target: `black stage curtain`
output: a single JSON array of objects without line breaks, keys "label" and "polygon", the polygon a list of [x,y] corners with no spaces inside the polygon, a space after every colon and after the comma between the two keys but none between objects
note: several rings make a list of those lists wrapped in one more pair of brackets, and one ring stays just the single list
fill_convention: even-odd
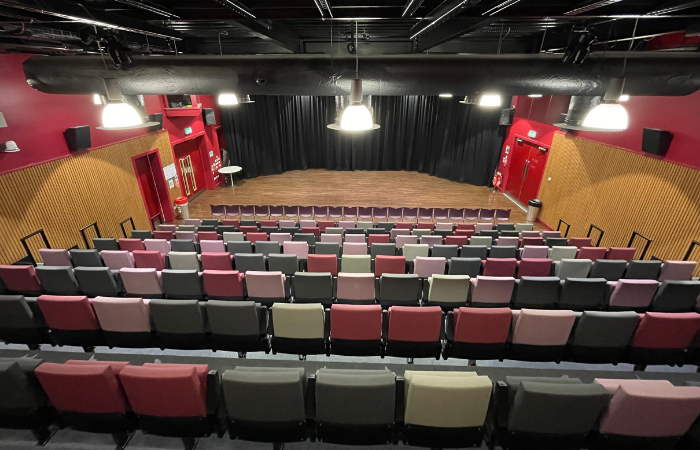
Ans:
[{"label": "black stage curtain", "polygon": [[349,133],[330,130],[325,126],[334,121],[336,114],[335,97],[301,96],[255,96],[255,103],[220,109],[231,164],[242,166],[244,178],[281,173],[290,170],[317,168],[332,170],[397,170],[416,171],[459,182],[485,186],[490,185],[498,161],[505,128],[498,125],[500,109],[461,104],[455,99],[445,99],[429,96],[372,96],[375,122],[381,125],[381,129],[360,133]]}]

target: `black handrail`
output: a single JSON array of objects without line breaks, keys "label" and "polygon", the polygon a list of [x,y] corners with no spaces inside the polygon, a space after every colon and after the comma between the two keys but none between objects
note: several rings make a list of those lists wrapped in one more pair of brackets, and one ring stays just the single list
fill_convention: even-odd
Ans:
[{"label": "black handrail", "polygon": [[560,228],[562,223],[566,225],[567,225],[566,232],[563,237],[568,237],[569,230],[571,225],[563,220],[564,219],[560,219],[557,226],[557,230],[555,231],[560,231]]},{"label": "black handrail", "polygon": [[596,244],[593,246],[598,247],[601,241],[604,234],[604,230],[592,224],[591,223],[586,237],[590,237],[593,229],[594,229],[598,230],[600,234],[596,243]]},{"label": "black handrail", "polygon": [[643,260],[648,250],[650,245],[653,241],[640,233],[636,231],[634,231],[628,243],[627,247],[632,247],[635,237],[640,237],[646,241],[646,243],[642,252],[639,259]]},{"label": "black handrail", "polygon": [[97,238],[101,238],[101,234],[98,227],[97,222],[94,222],[84,227],[79,230],[84,243],[86,247],[86,249],[91,249],[88,239],[86,235],[86,230],[89,228],[94,227],[96,234]]},{"label": "black handrail", "polygon": [[158,224],[160,224],[164,221],[163,220],[161,213],[158,213],[156,214],[150,218],[150,224],[153,232],[154,231],[156,230],[156,225],[154,220],[157,216],[158,220]]},{"label": "black handrail", "polygon": [[22,244],[29,259],[32,263],[32,265],[36,266],[36,261],[32,254],[30,249],[26,241],[30,238],[38,234],[39,234],[44,242],[45,246],[42,248],[51,248],[43,229],[40,229],[32,233],[19,239]]},{"label": "black handrail", "polygon": [[683,259],[683,261],[685,261],[689,260],[691,254],[694,249],[695,246],[700,246],[700,242],[693,240],[691,243],[691,244]]},{"label": "black handrail", "polygon": [[128,236],[124,227],[124,223],[129,222],[130,222],[132,227],[132,231],[135,230],[135,225],[132,217],[130,217],[126,219],[119,223],[120,227],[125,238],[126,238],[130,237]]}]

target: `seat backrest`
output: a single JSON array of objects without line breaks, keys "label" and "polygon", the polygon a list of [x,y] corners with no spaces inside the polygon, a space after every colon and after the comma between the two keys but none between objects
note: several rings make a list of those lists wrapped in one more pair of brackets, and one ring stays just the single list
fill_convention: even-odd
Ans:
[{"label": "seat backrest", "polygon": [[269,254],[268,257],[268,269],[271,271],[278,271],[288,276],[292,276],[296,272],[299,270],[299,261],[296,255],[291,254],[287,255],[283,254]]},{"label": "seat backrest", "polygon": [[165,255],[171,251],[171,245],[169,241],[165,239],[145,239],[144,242],[147,251],[157,251]]},{"label": "seat backrest", "polygon": [[126,292],[132,295],[139,296],[146,298],[150,296],[162,296],[162,283],[160,278],[157,273],[156,269],[148,268],[141,269],[135,268],[124,268],[120,270],[120,275]]},{"label": "seat backrest", "polygon": [[387,370],[366,370],[332,369],[321,368],[317,373],[316,378],[315,395],[316,419],[321,427],[325,424],[352,426],[363,426],[392,425],[394,421],[396,396],[396,387],[395,374]]},{"label": "seat backrest", "polygon": [[[245,240],[244,233],[242,232],[224,232],[222,236],[223,237],[223,241],[227,243],[230,241],[243,241]],[[270,237],[273,234],[281,234],[279,233],[271,233]],[[289,240],[291,240],[291,235],[289,235]]]},{"label": "seat backrest", "polygon": [[196,247],[194,241],[191,239],[173,239],[170,241],[171,247],[171,252],[196,252]]},{"label": "seat backrest", "polygon": [[636,248],[632,247],[611,247],[608,251],[605,257],[607,259],[631,261],[634,257],[636,252]]},{"label": "seat backrest", "polygon": [[375,269],[374,273],[376,277],[381,277],[384,273],[397,274],[404,274],[406,271],[406,260],[404,256],[395,256],[377,255],[375,259]]},{"label": "seat backrest", "polygon": [[75,267],[74,274],[77,280],[82,293],[92,298],[99,296],[118,296],[122,293],[121,287],[117,285],[115,278],[111,270],[107,267]]},{"label": "seat backrest", "polygon": [[270,241],[275,241],[281,244],[283,244],[288,241],[292,241],[292,235],[289,233],[270,233],[269,238]]},{"label": "seat backrest", "polygon": [[23,329],[31,329],[39,326],[39,322],[35,317],[33,312],[22,295],[0,295],[0,328]]},{"label": "seat backrest", "polygon": [[370,250],[370,254],[373,260],[379,255],[388,256],[396,256],[396,247],[394,243],[372,243]]},{"label": "seat backrest", "polygon": [[41,283],[44,292],[49,294],[62,295],[78,295],[80,290],[72,268],[68,266],[37,266],[36,273]]},{"label": "seat backrest", "polygon": [[372,273],[349,273],[342,271],[338,274],[337,285],[337,296],[338,300],[346,300],[367,301],[376,299],[374,276]]},{"label": "seat backrest", "polygon": [[254,244],[259,241],[268,241],[268,234],[265,232],[249,232],[247,233],[246,234],[246,240],[249,241]]},{"label": "seat backrest", "polygon": [[[407,425],[452,429],[463,428],[482,427],[485,421],[493,387],[491,380],[486,376],[474,376],[470,375],[456,376],[441,376],[436,373],[428,372],[422,372],[411,376],[407,386],[404,420]],[[430,405],[440,404],[440,408],[435,408]]]},{"label": "seat backrest", "polygon": [[367,245],[370,246],[374,243],[389,243],[390,241],[390,235],[388,234],[369,234],[367,240]]},{"label": "seat backrest", "polygon": [[137,268],[154,268],[158,271],[162,271],[165,267],[165,255],[164,255],[158,251],[137,251],[132,252],[134,259],[135,264]]},{"label": "seat backrest", "polygon": [[421,278],[427,278],[439,274],[444,274],[446,270],[446,258],[442,257],[429,257],[417,256],[413,259],[414,263],[414,273],[418,275]]},{"label": "seat backrest", "polygon": [[47,406],[47,397],[41,386],[37,382],[33,372],[42,362],[42,360],[28,360],[6,358],[0,362],[0,397],[2,400],[0,403],[0,411],[10,417],[17,413],[28,412],[33,412],[38,409]]},{"label": "seat backrest", "polygon": [[193,299],[204,300],[204,290],[202,277],[197,270],[180,270],[166,269],[162,271],[163,293],[169,298]]},{"label": "seat backrest", "polygon": [[112,238],[93,238],[93,245],[95,249],[99,251],[108,250],[120,250],[120,247],[116,239]]},{"label": "seat backrest", "polygon": [[5,288],[12,292],[28,295],[39,295],[41,292],[41,284],[36,274],[35,268],[30,265],[0,265],[0,277]]},{"label": "seat backrest", "polygon": [[631,345],[634,347],[658,349],[684,349],[690,346],[700,327],[700,315],[694,312],[676,313],[648,312],[642,316],[638,327],[632,339]]},{"label": "seat backrest", "polygon": [[[194,242],[198,241],[197,240],[197,233],[194,231],[184,230],[178,229],[175,234],[177,240],[188,240]],[[171,244],[172,246],[172,241]]]},{"label": "seat backrest", "polygon": [[561,346],[565,345],[568,339],[575,321],[576,315],[573,311],[567,310],[545,310],[521,309],[519,316],[514,328],[513,337],[513,344],[549,346]]},{"label": "seat backrest", "polygon": [[663,262],[659,260],[630,260],[628,263],[624,278],[631,279],[639,279],[658,280]]},{"label": "seat backrest", "polygon": [[367,244],[363,243],[357,243],[345,242],[343,249],[343,255],[367,255]]},{"label": "seat backrest", "polygon": [[150,239],[154,236],[151,230],[132,230],[131,234],[131,238],[139,239],[143,240],[146,239]]},{"label": "seat backrest", "polygon": [[663,281],[670,280],[687,281],[691,280],[694,271],[698,263],[694,261],[678,261],[666,260],[662,265],[658,280]]},{"label": "seat backrest", "polygon": [[485,246],[490,249],[492,244],[493,238],[490,236],[472,236],[469,240],[469,245],[472,246],[474,245],[479,246]]},{"label": "seat backrest", "polygon": [[284,254],[292,254],[296,255],[298,259],[307,259],[309,252],[309,246],[307,242],[302,242],[288,241],[283,243],[283,248]]},{"label": "seat backrest", "polygon": [[606,247],[581,247],[576,256],[576,258],[581,259],[589,259],[592,261],[596,261],[599,259],[604,259],[608,251]]},{"label": "seat backrest", "polygon": [[93,249],[70,249],[70,255],[72,260],[75,267],[103,267],[104,265],[100,254],[97,250]]},{"label": "seat backrest", "polygon": [[518,278],[525,276],[536,276],[540,277],[549,276],[551,272],[552,260],[548,258],[522,258],[518,267]]},{"label": "seat backrest", "polygon": [[221,240],[204,240],[200,239],[200,246],[201,252],[205,252],[212,253],[217,252],[223,253],[227,252],[225,242]]},{"label": "seat backrest", "polygon": [[395,237],[395,241],[397,248],[402,248],[406,245],[416,245],[418,242],[418,236],[412,235],[398,235]]},{"label": "seat backrest", "polygon": [[44,265],[47,266],[67,266],[71,267],[73,264],[69,251],[65,249],[53,249],[41,248],[39,252]]},{"label": "seat backrest", "polygon": [[595,310],[602,306],[605,298],[606,290],[608,289],[605,278],[567,278],[562,286],[559,303],[559,308],[569,309],[569,308],[578,310],[587,309]]},{"label": "seat backrest", "polygon": [[[336,242],[316,242],[314,250],[315,254],[332,255],[336,257],[340,257],[340,244]],[[341,235],[334,235],[339,237]]]},{"label": "seat backrest", "polygon": [[630,342],[633,334],[639,322],[639,315],[632,311],[623,311],[619,312],[605,311],[584,311],[579,319],[574,331],[573,344],[576,346],[606,348],[625,348]]},{"label": "seat backrest", "polygon": [[445,303],[466,304],[469,292],[470,284],[470,278],[466,275],[448,275],[436,274],[428,279],[430,285],[428,299],[428,303]]},{"label": "seat backrest", "polygon": [[487,259],[489,248],[484,245],[464,245],[460,250],[460,257],[465,258],[475,258],[477,257],[483,260]]},{"label": "seat backrest", "polygon": [[[545,240],[545,244],[551,248],[555,246],[560,246],[564,247],[568,246],[568,240],[567,238],[555,237],[547,237]],[[569,255],[565,256],[569,258]]]},{"label": "seat backrest", "polygon": [[420,279],[414,274],[401,274],[383,273],[380,278],[380,287],[379,298],[382,305],[389,305],[393,304],[415,306],[418,302],[422,291]]},{"label": "seat backrest", "polygon": [[[175,231],[162,230],[158,230],[153,232],[153,236],[154,240],[165,240],[169,242],[170,240],[174,239],[175,235]],[[147,248],[148,250],[148,245],[144,242]]]},{"label": "seat backrest", "polygon": [[388,340],[393,341],[416,342],[439,342],[443,320],[443,316],[442,309],[438,306],[431,306],[418,308],[409,306],[392,306],[388,308]]},{"label": "seat backrest", "polygon": [[623,260],[614,260],[604,259],[595,261],[592,266],[589,275],[592,278],[603,278],[609,281],[617,281],[622,277],[627,267],[627,261]]},{"label": "seat backrest", "polygon": [[532,231],[533,229],[533,224],[529,223],[517,223],[515,226],[515,230],[518,231]]},{"label": "seat backrest", "polygon": [[109,364],[66,364],[44,363],[35,368],[34,373],[53,406],[59,411],[64,412],[91,414],[124,414],[127,410],[127,402],[121,388],[119,380]]},{"label": "seat backrest", "polygon": [[229,254],[234,255],[237,253],[253,253],[253,247],[252,242],[248,241],[229,241],[227,244],[227,249]]},{"label": "seat backrest", "polygon": [[511,327],[512,315],[510,308],[473,308],[461,307],[454,310],[454,342],[490,344],[505,344]]},{"label": "seat backrest", "polygon": [[659,312],[684,312],[693,311],[697,304],[698,299],[700,296],[700,281],[663,281],[660,286],[652,302],[652,310]]},{"label": "seat backrest", "polygon": [[470,277],[474,277],[478,276],[481,270],[481,265],[482,261],[480,257],[469,258],[461,257],[454,257],[448,260],[448,274],[453,275],[469,275]]},{"label": "seat backrest", "polygon": [[499,246],[515,246],[515,247],[519,246],[519,238],[515,237],[499,237],[496,241],[496,245]]},{"label": "seat backrest", "polygon": [[204,252],[200,255],[201,259],[202,269],[205,270],[232,270],[232,256],[228,253],[210,253]]},{"label": "seat backrest", "polygon": [[456,245],[459,247],[461,247],[465,245],[468,245],[469,240],[469,236],[446,236],[444,239],[444,244],[447,245]]},{"label": "seat backrest", "polygon": [[333,296],[333,279],[330,272],[318,272],[314,273],[306,272],[297,272],[293,279],[294,293],[294,302],[314,303],[318,302],[325,303],[331,303]]},{"label": "seat backrest", "polygon": [[119,270],[123,268],[134,268],[135,265],[132,253],[127,251],[115,250],[103,250],[101,254],[104,264],[112,270]]},{"label": "seat backrest", "polygon": [[264,272],[266,271],[247,271],[245,279],[249,298],[285,298],[285,276],[282,272],[274,271]]},{"label": "seat backrest", "polygon": [[307,264],[307,268],[308,272],[328,272],[333,276],[337,276],[338,272],[337,261],[337,257],[332,254],[313,254],[308,256]]},{"label": "seat backrest", "polygon": [[176,334],[204,334],[204,319],[198,300],[175,300],[153,299],[149,303],[149,307],[154,327],[159,333]]},{"label": "seat backrest", "polygon": [[172,251],[168,254],[168,258],[171,268],[177,270],[199,270],[200,266],[198,256],[196,252],[182,252]]},{"label": "seat backrest", "polygon": [[459,247],[456,245],[436,245],[432,247],[431,255],[434,257],[443,257],[449,259],[453,257],[457,257],[459,253]]},{"label": "seat backrest", "polygon": [[94,310],[86,296],[65,296],[43,295],[37,298],[37,303],[49,328],[60,330],[99,330],[99,325]]},{"label": "seat backrest", "polygon": [[390,239],[392,240],[396,240],[396,238],[400,235],[410,235],[410,231],[409,229],[401,228],[395,228],[390,231]]},{"label": "seat backrest", "polygon": [[339,247],[342,247],[343,241],[342,234],[331,234],[325,233],[321,235],[321,241],[315,244],[317,249],[318,249],[319,244],[331,244],[331,243],[335,244]]},{"label": "seat backrest", "polygon": [[351,340],[381,340],[382,332],[382,307],[379,305],[359,305],[335,304],[331,306],[330,325],[330,339]]},{"label": "seat backrest", "polygon": [[431,249],[435,244],[439,245],[443,243],[443,238],[442,236],[432,235],[425,235],[420,237],[420,244],[427,244]]},{"label": "seat backrest", "polygon": [[614,289],[610,295],[609,304],[614,307],[639,308],[648,308],[658,287],[659,283],[654,280],[631,279],[621,279],[618,281],[609,283],[615,283]]},{"label": "seat backrest", "polygon": [[519,307],[525,306],[534,308],[541,307],[548,307],[552,308],[557,304],[559,297],[560,280],[556,277],[534,277],[527,276],[521,277],[515,296],[514,306]]},{"label": "seat backrest", "polygon": [[209,298],[224,299],[243,298],[244,292],[243,282],[244,278],[243,274],[236,270],[205,270],[202,275],[205,290]]},{"label": "seat backrest", "polygon": [[580,249],[583,247],[591,247],[592,245],[592,239],[589,237],[573,237],[569,238],[569,246],[575,246]]},{"label": "seat backrest", "polygon": [[352,273],[371,273],[371,259],[370,255],[343,255],[341,258],[341,272]]},{"label": "seat backrest", "polygon": [[578,250],[576,247],[572,246],[561,247],[557,245],[554,245],[549,252],[549,258],[553,261],[560,261],[563,259],[572,259],[576,258],[576,253]]},{"label": "seat backrest", "polygon": [[206,397],[207,386],[206,381],[206,375],[209,369],[207,365],[171,364],[145,364],[141,366],[126,366],[120,373],[120,379],[129,402],[134,412],[138,415],[153,417],[206,417],[207,412]]},{"label": "seat backrest", "polygon": [[249,271],[266,271],[265,261],[265,257],[263,254],[247,253],[235,253],[234,258],[235,268],[242,273],[246,273]]},{"label": "seat backrest", "polygon": [[133,252],[135,250],[145,250],[145,245],[141,239],[130,239],[122,238],[118,240],[120,250]]},{"label": "seat backrest", "polygon": [[510,303],[510,301],[515,284],[515,277],[496,277],[479,275],[475,278],[471,278],[472,290],[471,300],[472,304],[477,303],[490,303],[505,304]]},{"label": "seat backrest", "polygon": [[274,303],[271,308],[271,313],[274,327],[273,336],[282,338],[305,339],[324,339],[324,307],[319,303],[302,304]]},{"label": "seat backrest", "polygon": [[238,301],[234,302],[222,300],[209,300],[206,304],[208,323],[212,334],[230,336],[254,336],[259,337],[261,333],[260,326],[261,305],[251,301]]},{"label": "seat backrest", "polygon": [[[403,251],[403,255],[408,262],[414,261],[415,257],[428,257],[430,249],[427,244],[404,244],[402,249]],[[398,240],[401,236],[397,237]]]},{"label": "seat backrest", "polygon": [[[555,261],[554,257],[550,257],[550,251],[549,247],[545,246],[540,246],[528,245],[523,247],[521,254],[521,258],[549,258]],[[552,252],[556,258],[557,255],[553,250]],[[573,254],[575,257],[575,250]]]},{"label": "seat backrest", "polygon": [[101,328],[106,331],[119,332],[128,332],[147,333],[151,331],[150,318],[150,310],[142,298],[126,298],[104,297],[96,297],[92,302],[93,307]]},{"label": "seat backrest", "polygon": [[555,275],[561,279],[572,278],[584,278],[588,277],[593,261],[587,259],[561,259],[555,269]]},{"label": "seat backrest", "polygon": [[483,268],[483,276],[510,277],[514,276],[517,266],[517,259],[513,258],[486,258]]}]

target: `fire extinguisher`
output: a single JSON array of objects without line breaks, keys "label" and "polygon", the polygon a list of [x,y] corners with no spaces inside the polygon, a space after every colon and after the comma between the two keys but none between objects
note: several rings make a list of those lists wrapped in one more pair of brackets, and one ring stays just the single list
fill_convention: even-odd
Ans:
[{"label": "fire extinguisher", "polygon": [[499,188],[502,182],[502,176],[501,172],[496,172],[494,176],[492,184],[494,188]]}]

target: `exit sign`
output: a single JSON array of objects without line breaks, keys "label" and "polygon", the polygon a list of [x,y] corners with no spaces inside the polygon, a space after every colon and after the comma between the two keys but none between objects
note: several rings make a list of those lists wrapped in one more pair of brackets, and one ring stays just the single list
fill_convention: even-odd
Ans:
[{"label": "exit sign", "polygon": [[528,137],[532,138],[536,138],[537,136],[537,132],[533,130],[529,130],[531,131],[528,131]]},{"label": "exit sign", "polygon": [[188,135],[192,133],[192,128],[190,127],[186,127],[184,131],[185,131],[185,135]]}]

